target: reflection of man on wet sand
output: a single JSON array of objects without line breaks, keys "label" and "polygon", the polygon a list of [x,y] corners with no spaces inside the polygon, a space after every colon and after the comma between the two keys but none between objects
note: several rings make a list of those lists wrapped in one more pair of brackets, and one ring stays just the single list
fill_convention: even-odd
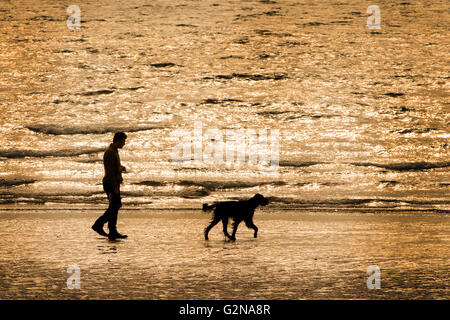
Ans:
[{"label": "reflection of man on wet sand", "polygon": [[[103,159],[105,171],[105,175],[103,179],[103,188],[107,195],[109,202],[109,206],[103,215],[98,218],[92,227],[92,229],[101,235],[106,236],[112,240],[125,238],[128,236],[118,233],[116,227],[118,212],[122,205],[120,193],[120,185],[123,181],[121,173],[126,171],[125,167],[121,165],[118,150],[125,146],[126,134],[122,132],[119,132],[114,135],[113,141],[104,153]],[[108,223],[109,234],[106,234],[103,227],[106,222]]]}]

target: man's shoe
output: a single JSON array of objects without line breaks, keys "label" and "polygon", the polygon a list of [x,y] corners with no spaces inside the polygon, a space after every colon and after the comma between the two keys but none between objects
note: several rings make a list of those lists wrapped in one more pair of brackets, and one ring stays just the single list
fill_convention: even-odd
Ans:
[{"label": "man's shoe", "polygon": [[91,228],[99,234],[103,236],[108,236],[108,235],[103,229],[103,227],[95,224]]},{"label": "man's shoe", "polygon": [[123,235],[117,232],[113,232],[109,234],[108,237],[110,240],[123,239],[127,238],[128,237],[127,235]]}]

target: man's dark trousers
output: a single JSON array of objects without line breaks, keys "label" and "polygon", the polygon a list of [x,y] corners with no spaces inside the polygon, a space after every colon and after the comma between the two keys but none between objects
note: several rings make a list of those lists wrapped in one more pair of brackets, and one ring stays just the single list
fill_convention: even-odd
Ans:
[{"label": "man's dark trousers", "polygon": [[103,182],[103,188],[107,195],[109,202],[109,206],[101,217],[99,217],[95,223],[95,225],[103,226],[107,221],[108,223],[109,234],[117,232],[116,227],[117,222],[118,212],[122,205],[120,193],[120,188],[119,190],[119,194],[116,194],[112,185],[108,183]]}]

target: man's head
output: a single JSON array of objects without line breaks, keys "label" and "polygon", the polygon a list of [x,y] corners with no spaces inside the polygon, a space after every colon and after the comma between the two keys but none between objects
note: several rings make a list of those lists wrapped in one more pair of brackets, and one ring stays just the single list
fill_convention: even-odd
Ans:
[{"label": "man's head", "polygon": [[116,146],[117,148],[121,148],[125,145],[125,141],[127,137],[127,135],[123,132],[118,132],[114,134],[113,142]]}]

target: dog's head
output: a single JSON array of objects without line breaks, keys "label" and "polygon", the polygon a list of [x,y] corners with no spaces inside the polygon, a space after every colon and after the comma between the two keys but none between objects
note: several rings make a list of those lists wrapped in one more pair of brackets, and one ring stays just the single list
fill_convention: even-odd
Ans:
[{"label": "dog's head", "polygon": [[267,199],[262,195],[258,193],[254,195],[256,196],[251,197],[253,198],[251,199],[258,205],[264,206],[268,204],[269,203],[268,199]]}]

